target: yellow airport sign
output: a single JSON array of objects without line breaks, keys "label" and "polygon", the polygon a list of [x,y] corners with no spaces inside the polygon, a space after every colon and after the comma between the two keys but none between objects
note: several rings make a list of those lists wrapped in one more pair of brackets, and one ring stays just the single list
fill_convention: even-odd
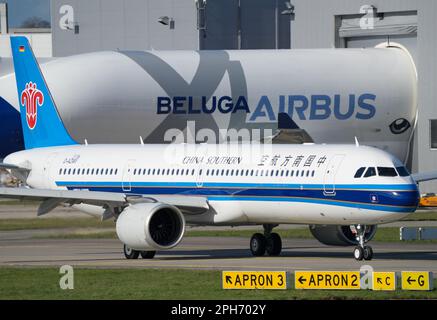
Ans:
[{"label": "yellow airport sign", "polygon": [[222,279],[223,289],[287,289],[287,275],[285,271],[222,271]]},{"label": "yellow airport sign", "polygon": [[396,273],[394,272],[373,272],[373,277],[372,275],[373,281],[372,288],[373,290],[394,291],[396,290]]},{"label": "yellow airport sign", "polygon": [[433,273],[425,271],[402,271],[401,276],[402,290],[418,290],[429,291],[433,289]]},{"label": "yellow airport sign", "polygon": [[298,289],[351,289],[353,290],[360,289],[360,271],[297,271],[295,273],[295,288]]}]

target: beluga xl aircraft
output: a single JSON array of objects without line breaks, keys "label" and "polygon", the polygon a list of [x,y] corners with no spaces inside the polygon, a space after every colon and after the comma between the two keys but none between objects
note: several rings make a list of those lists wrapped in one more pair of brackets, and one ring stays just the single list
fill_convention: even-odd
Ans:
[{"label": "beluga xl aircraft", "polygon": [[353,255],[356,260],[372,260],[373,250],[367,243],[375,234],[377,225],[398,220],[416,211],[419,199],[417,182],[437,178],[435,173],[410,175],[402,163],[389,153],[371,147],[355,145],[280,144],[191,145],[187,144],[153,145],[79,144],[71,138],[64,125],[26,37],[11,37],[11,42],[26,150],[8,155],[0,166],[22,181],[25,187],[0,188],[0,196],[7,198],[28,198],[41,200],[37,215],[46,214],[59,205],[68,205],[105,219],[113,218],[116,222],[116,232],[123,245],[124,254],[127,259],[153,258],[157,250],[168,250],[178,245],[183,238],[186,224],[219,226],[262,225],[265,232],[254,234],[250,241],[250,251],[256,256],[268,255],[275,256],[282,252],[281,236],[271,231],[280,224],[306,224],[317,239],[327,245],[354,245]]}]

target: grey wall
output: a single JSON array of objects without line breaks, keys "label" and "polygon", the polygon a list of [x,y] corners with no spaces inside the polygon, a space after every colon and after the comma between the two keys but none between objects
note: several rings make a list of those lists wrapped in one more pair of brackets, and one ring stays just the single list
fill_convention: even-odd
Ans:
[{"label": "grey wall", "polygon": [[[420,171],[437,170],[437,150],[430,150],[430,119],[437,119],[437,108],[436,104],[437,98],[437,64],[436,60],[437,54],[437,39],[436,35],[437,25],[436,15],[437,11],[437,1],[431,0],[374,0],[370,2],[366,0],[293,0],[292,2],[295,6],[295,18],[291,23],[291,48],[330,48],[335,47],[336,37],[335,16],[344,15],[358,14],[362,5],[372,4],[381,12],[418,11],[417,51],[414,55],[418,72],[418,102],[419,112],[412,157],[413,161],[413,171]],[[437,182],[421,183],[421,192],[437,192]]]},{"label": "grey wall", "polygon": [[[52,0],[51,5],[52,17],[53,51],[54,57],[94,51],[118,49],[122,50],[179,49],[257,49],[290,48],[290,16],[284,16],[279,13],[285,9],[285,0],[210,0],[206,2],[203,19],[205,29],[198,30],[198,14],[195,0]],[[71,5],[74,15],[74,23],[78,25],[80,31],[76,34],[73,30],[63,30],[59,25],[66,13],[60,13],[61,6]],[[174,28],[160,24],[157,19],[162,16],[167,16],[174,19]]]},{"label": "grey wall", "polygon": [[[92,51],[120,49],[131,50],[167,49],[189,49],[198,48],[198,34],[196,24],[196,12],[194,0],[51,0],[53,43],[53,56],[63,56]],[[73,30],[61,30],[60,21],[63,15],[59,9],[64,5],[70,5],[74,11],[74,21],[79,25],[79,33],[75,34]],[[167,16],[174,19],[174,29],[158,23],[158,17]]]}]

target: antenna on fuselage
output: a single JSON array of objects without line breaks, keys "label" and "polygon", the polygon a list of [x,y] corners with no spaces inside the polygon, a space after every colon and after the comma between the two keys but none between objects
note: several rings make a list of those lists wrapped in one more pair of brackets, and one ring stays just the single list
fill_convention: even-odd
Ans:
[{"label": "antenna on fuselage", "polygon": [[359,143],[358,139],[355,135],[355,143],[356,147],[359,147],[360,146]]},{"label": "antenna on fuselage", "polygon": [[88,146],[88,142],[87,139],[84,139],[85,146]]},{"label": "antenna on fuselage", "polygon": [[140,137],[140,141],[141,145],[145,146],[144,145],[144,141],[141,135]]}]

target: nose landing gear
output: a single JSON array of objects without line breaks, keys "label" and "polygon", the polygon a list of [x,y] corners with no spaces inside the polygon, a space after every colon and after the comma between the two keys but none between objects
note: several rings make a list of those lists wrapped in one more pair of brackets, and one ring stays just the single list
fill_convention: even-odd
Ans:
[{"label": "nose landing gear", "polygon": [[358,261],[365,260],[372,260],[373,256],[373,250],[371,246],[369,246],[365,245],[365,240],[366,226],[362,225],[357,225],[352,227],[355,229],[357,237],[358,243],[359,243],[357,247],[355,247],[353,254],[355,259]]}]

